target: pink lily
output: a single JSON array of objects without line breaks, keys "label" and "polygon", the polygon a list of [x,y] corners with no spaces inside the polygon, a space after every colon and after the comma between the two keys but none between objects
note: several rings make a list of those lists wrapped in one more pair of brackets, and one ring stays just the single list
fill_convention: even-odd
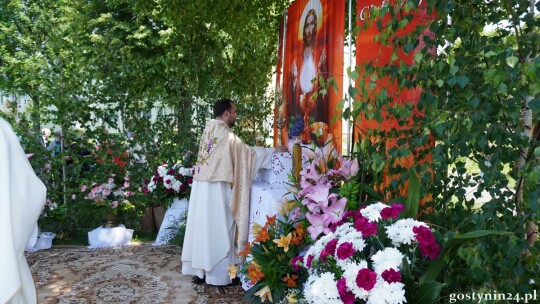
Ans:
[{"label": "pink lily", "polygon": [[320,181],[315,185],[313,185],[308,188],[304,193],[305,197],[310,199],[312,200],[323,207],[328,205],[328,201],[329,191],[331,187],[331,184],[326,182],[327,181],[322,182]]},{"label": "pink lily", "polygon": [[341,168],[336,172],[340,175],[346,180],[350,180],[352,178],[357,174],[359,170],[359,166],[358,161],[357,159],[353,159],[353,160],[340,157],[341,163]]},{"label": "pink lily", "polygon": [[311,226],[307,228],[308,232],[310,232],[312,240],[316,240],[318,236],[322,233],[327,234],[331,233],[331,231],[328,227],[328,226],[330,222],[330,216],[327,214],[317,214],[319,213],[312,214],[306,213],[306,217],[311,224]]},{"label": "pink lily", "polygon": [[341,220],[342,220],[345,209],[346,204],[347,202],[347,198],[345,197],[340,198],[342,199],[337,200],[338,196],[335,194],[331,194],[328,199],[329,199],[330,203],[328,207],[322,207],[323,212],[328,215],[331,222],[331,223],[335,223]]}]

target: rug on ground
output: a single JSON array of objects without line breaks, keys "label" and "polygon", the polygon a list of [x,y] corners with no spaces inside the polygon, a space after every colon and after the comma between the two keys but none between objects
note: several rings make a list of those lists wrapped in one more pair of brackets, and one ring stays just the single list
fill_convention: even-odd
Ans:
[{"label": "rug on ground", "polygon": [[228,287],[216,287],[205,285],[194,285],[191,281],[191,277],[181,275],[181,248],[176,246],[152,246],[148,243],[142,243],[129,246],[116,248],[89,249],[85,247],[73,246],[53,246],[51,249],[25,253],[36,284],[39,303],[141,303],[172,303],[192,303],[196,304],[211,303],[241,303],[244,292],[240,286]]}]

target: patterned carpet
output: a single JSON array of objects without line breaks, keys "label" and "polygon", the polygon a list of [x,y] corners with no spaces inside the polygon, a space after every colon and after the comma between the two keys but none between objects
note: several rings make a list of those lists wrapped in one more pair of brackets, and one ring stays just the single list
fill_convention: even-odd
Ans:
[{"label": "patterned carpet", "polygon": [[165,303],[169,304],[240,303],[244,293],[241,287],[214,287],[206,285],[195,285],[191,283],[191,277],[180,274],[181,264],[180,260],[181,248],[174,246],[165,246],[153,247],[145,243],[120,248],[90,249],[85,247],[63,246],[26,254],[36,284],[39,303],[93,304],[110,303],[154,304]]}]

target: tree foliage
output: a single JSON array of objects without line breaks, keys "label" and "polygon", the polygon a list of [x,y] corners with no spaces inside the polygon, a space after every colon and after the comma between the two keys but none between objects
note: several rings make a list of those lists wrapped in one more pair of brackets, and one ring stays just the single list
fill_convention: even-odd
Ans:
[{"label": "tree foliage", "polygon": [[[363,112],[363,117],[382,121],[383,109],[391,116],[404,123],[412,116],[415,124],[412,128],[381,133],[375,130],[366,135],[397,138],[397,146],[387,150],[382,142],[357,143],[357,153],[361,156],[376,186],[383,167],[397,176],[386,189],[395,193],[407,179],[406,169],[398,162],[402,157],[414,154],[417,172],[422,172],[422,196],[432,193],[424,210],[433,210],[421,216],[434,224],[448,229],[441,237],[445,240],[476,230],[508,231],[512,234],[485,238],[463,244],[455,255],[447,257],[448,269],[441,275],[446,287],[444,293],[477,291],[528,292],[538,287],[537,277],[540,267],[538,242],[530,245],[526,240],[527,223],[539,223],[540,181],[538,177],[540,136],[540,83],[537,76],[540,71],[539,18],[530,9],[531,1],[449,1],[427,0],[427,10],[436,14],[436,21],[418,27],[407,35],[395,35],[407,26],[420,1],[413,0],[388,3],[370,10],[373,21],[384,15],[390,15],[388,23],[377,21],[381,33],[376,37],[381,44],[394,46],[391,64],[380,67],[372,62],[358,67],[349,74],[359,80],[359,86],[348,89],[358,98],[350,111],[354,117]],[[389,79],[388,83],[395,83],[397,91],[421,87],[422,93],[417,105],[406,103],[400,105],[392,104],[394,93],[378,86],[381,79]],[[417,151],[418,147],[424,147],[432,137],[436,142],[431,154],[434,161],[426,163],[420,161],[427,155]],[[410,66],[397,58],[402,53],[413,55],[414,63]],[[424,112],[425,117],[413,113]],[[377,94],[370,94],[377,87]],[[376,166],[382,160],[384,166]]]},{"label": "tree foliage", "polygon": [[[11,114],[2,113],[17,130],[27,151],[37,153],[31,160],[35,168],[45,168],[46,162],[52,166],[50,170],[38,170],[49,186],[49,197],[53,203],[77,205],[69,200],[83,181],[78,173],[85,162],[81,155],[82,150],[92,151],[92,158],[111,158],[94,151],[95,146],[115,142],[113,155],[126,151],[145,156],[145,162],[130,160],[128,169],[133,175],[133,181],[139,183],[148,178],[154,167],[164,162],[182,161],[186,152],[195,153],[199,136],[210,113],[211,104],[217,99],[227,97],[237,101],[239,123],[236,131],[250,144],[254,144],[257,136],[268,136],[266,118],[271,110],[267,90],[276,57],[278,26],[287,1],[230,1],[218,4],[212,1],[128,1],[120,0],[98,1],[36,1],[9,0],[0,2],[0,92],[16,96],[12,103],[20,105],[25,97],[31,98],[24,113],[16,106]],[[61,157],[52,159],[40,144],[40,129],[50,125],[63,131],[64,141],[68,146]],[[90,180],[107,171],[98,168],[83,178]],[[151,198],[144,198],[141,204],[151,203]],[[72,159],[68,165],[62,157]],[[68,225],[63,230],[73,231]]]}]

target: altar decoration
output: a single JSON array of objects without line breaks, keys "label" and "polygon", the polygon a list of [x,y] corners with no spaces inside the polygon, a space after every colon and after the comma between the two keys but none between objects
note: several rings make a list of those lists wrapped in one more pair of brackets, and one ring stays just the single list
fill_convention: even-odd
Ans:
[{"label": "altar decoration", "polygon": [[[319,151],[301,172],[299,177],[289,189],[295,197],[285,204],[282,219],[267,216],[267,223],[254,231],[256,238],[241,253],[250,255],[244,271],[254,285],[246,292],[245,299],[258,303],[268,300],[281,303],[414,303],[420,288],[438,294],[442,286],[433,281],[420,283],[420,277],[428,268],[432,260],[437,258],[441,250],[433,232],[428,224],[409,217],[409,211],[403,203],[385,204],[379,201],[380,195],[360,184],[356,179],[360,169],[357,160]],[[365,193],[361,196],[361,187]]]},{"label": "altar decoration", "polygon": [[[333,119],[341,114],[342,109],[338,106],[343,94],[343,59],[345,4],[344,0],[299,0],[291,3],[288,7],[281,28],[278,47],[279,53],[276,77],[276,83],[284,93],[286,113],[288,117],[302,120],[300,129],[298,124],[289,124],[288,130],[295,134],[283,134],[283,140],[288,136],[302,136],[303,143],[309,143],[311,139],[310,130],[310,120],[321,121],[329,124],[329,131],[336,140],[336,148],[341,151],[342,126],[341,119]],[[274,139],[279,136],[279,130],[274,129]]]},{"label": "altar decoration", "polygon": [[266,216],[266,224],[261,227],[260,225],[254,226],[251,232],[254,238],[239,255],[249,255],[249,260],[244,266],[241,271],[247,278],[251,287],[246,293],[245,300],[252,299],[260,299],[261,303],[266,299],[277,302],[284,297],[286,290],[299,286],[307,277],[307,271],[294,264],[295,258],[306,245],[309,242],[304,225],[300,219],[293,219],[294,215],[291,212],[292,203],[284,202],[280,217],[284,217],[284,220],[280,220],[277,215],[271,216]]},{"label": "altar decoration", "polygon": [[180,199],[185,198],[189,199],[193,179],[194,169],[191,167],[184,167],[183,165],[176,163],[166,163],[157,167],[154,171],[154,173],[150,180],[145,181],[146,187],[144,193],[153,195],[155,199],[157,199],[159,205],[164,205],[168,207],[173,203],[173,199],[176,198]]},{"label": "altar decoration", "polygon": [[414,282],[414,276],[439,254],[441,250],[427,224],[410,218],[397,220],[404,206],[400,204],[387,205],[379,202],[363,207],[359,210],[345,212],[335,230],[323,236],[308,250],[301,263],[307,270],[309,275],[304,287],[303,296],[310,303],[352,303],[359,300],[371,303],[404,303],[408,302],[405,296],[406,290],[405,282]]},{"label": "altar decoration", "polygon": [[131,210],[135,208],[133,204],[132,205],[128,198],[136,193],[131,188],[128,174],[120,180],[114,173],[107,180],[106,182],[100,184],[93,182],[90,186],[82,185],[80,189],[84,196],[84,199],[92,201],[90,209],[105,216],[108,214],[118,214],[118,212]]}]

